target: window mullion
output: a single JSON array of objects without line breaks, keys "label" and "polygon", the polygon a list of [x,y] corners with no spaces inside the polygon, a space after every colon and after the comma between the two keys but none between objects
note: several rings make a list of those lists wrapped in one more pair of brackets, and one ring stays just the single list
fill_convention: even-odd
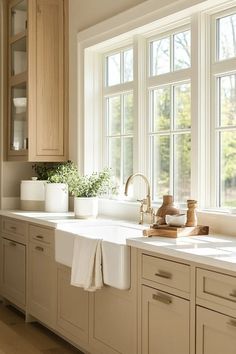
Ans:
[{"label": "window mullion", "polygon": [[169,190],[169,194],[175,195],[174,194],[174,176],[175,172],[174,167],[174,161],[175,157],[174,150],[174,136],[173,132],[174,128],[175,112],[175,95],[174,91],[175,89],[174,85],[171,85],[171,96],[170,98],[171,106],[170,129],[171,131],[169,135],[170,139],[170,172]]},{"label": "window mullion", "polygon": [[171,132],[169,136],[170,138],[170,180],[169,185],[170,187],[169,194],[174,195],[175,191],[174,189],[174,185],[175,165],[175,157],[174,140],[174,136],[176,136],[172,133]]},{"label": "window mullion", "polygon": [[134,147],[134,171],[143,173],[148,176],[148,166],[147,161],[148,153],[147,155],[148,147],[148,139],[147,135],[148,129],[148,113],[146,101],[147,101],[146,81],[148,69],[148,62],[146,56],[146,39],[141,36],[135,36],[134,41],[134,57],[136,58],[134,61],[134,108],[135,122]]},{"label": "window mullion", "polygon": [[121,149],[121,164],[120,168],[121,174],[120,179],[121,177],[121,185],[123,184],[124,180],[124,96],[123,93],[120,97],[121,103],[121,133],[120,137]]}]

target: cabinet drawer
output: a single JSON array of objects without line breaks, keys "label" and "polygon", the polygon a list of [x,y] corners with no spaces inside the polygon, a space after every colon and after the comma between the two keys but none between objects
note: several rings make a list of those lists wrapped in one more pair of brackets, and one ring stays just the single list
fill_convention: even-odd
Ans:
[{"label": "cabinet drawer", "polygon": [[215,272],[202,269],[197,269],[197,298],[210,301],[221,305],[236,309],[236,277],[231,276],[222,274]]},{"label": "cabinet drawer", "polygon": [[170,261],[155,257],[147,255],[142,255],[142,277],[148,280],[161,284],[186,292],[190,292],[190,270],[188,265],[181,264],[176,262]]},{"label": "cabinet drawer", "polygon": [[52,230],[42,227],[31,225],[29,227],[29,233],[30,241],[36,241],[48,244],[53,244],[54,240],[54,230]]},{"label": "cabinet drawer", "polygon": [[3,217],[5,218],[2,218],[2,232],[11,236],[10,238],[16,241],[18,241],[24,243],[26,242],[27,238],[27,223],[15,219],[7,218]]},{"label": "cabinet drawer", "polygon": [[46,257],[53,258],[53,254],[52,250],[50,246],[42,243],[40,242],[32,242],[31,244],[30,242],[29,248],[31,253],[37,255]]}]

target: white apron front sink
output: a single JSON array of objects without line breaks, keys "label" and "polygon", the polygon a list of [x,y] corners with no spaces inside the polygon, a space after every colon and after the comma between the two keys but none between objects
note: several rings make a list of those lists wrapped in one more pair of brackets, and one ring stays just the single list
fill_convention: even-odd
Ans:
[{"label": "white apron front sink", "polygon": [[104,284],[123,290],[130,288],[130,246],[126,245],[126,239],[131,238],[142,237],[142,229],[138,227],[137,228],[118,224],[103,225],[98,223],[91,224],[87,226],[75,223],[71,224],[58,225],[58,229],[64,232],[56,232],[55,243],[55,255],[56,261],[70,267],[72,266],[73,248],[74,238],[79,235],[90,238],[91,237],[102,238],[102,243],[103,275]]}]

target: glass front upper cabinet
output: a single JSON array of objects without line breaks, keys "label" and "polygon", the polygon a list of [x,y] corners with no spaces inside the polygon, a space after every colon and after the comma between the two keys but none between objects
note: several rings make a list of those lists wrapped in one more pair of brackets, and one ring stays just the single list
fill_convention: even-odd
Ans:
[{"label": "glass front upper cabinet", "polygon": [[10,118],[11,116],[10,125],[10,150],[15,151],[23,150],[27,150],[28,146],[28,130],[27,121],[28,123],[27,116],[27,88],[25,83],[24,83],[11,87],[11,105],[10,112],[11,110]]},{"label": "glass front upper cabinet", "polygon": [[8,126],[9,132],[9,151],[11,156],[19,155],[23,155],[27,153],[28,145],[28,135],[27,90],[27,10],[28,12],[27,4],[27,0],[13,0],[9,7],[9,85],[8,96],[9,94],[9,122]]},{"label": "glass front upper cabinet", "polygon": [[10,12],[11,21],[10,36],[12,37],[18,35],[19,35],[25,32],[27,28],[27,0],[23,0],[16,3],[16,5],[11,7],[10,9],[11,13]]},{"label": "glass front upper cabinet", "polygon": [[20,39],[16,41],[11,44],[11,76],[13,76],[21,74],[27,71],[27,59],[26,40],[26,36],[25,36]]}]

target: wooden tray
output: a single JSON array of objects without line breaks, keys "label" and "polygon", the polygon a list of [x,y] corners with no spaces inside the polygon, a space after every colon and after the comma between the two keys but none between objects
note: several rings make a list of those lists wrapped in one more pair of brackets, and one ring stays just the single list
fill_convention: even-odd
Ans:
[{"label": "wooden tray", "polygon": [[187,227],[185,226],[181,227],[177,227],[165,225],[158,225],[160,226],[154,228],[150,226],[150,229],[147,229],[143,230],[143,235],[149,237],[155,236],[168,237],[174,238],[201,235],[208,235],[209,231],[209,226],[204,226],[200,225],[192,227]]}]

